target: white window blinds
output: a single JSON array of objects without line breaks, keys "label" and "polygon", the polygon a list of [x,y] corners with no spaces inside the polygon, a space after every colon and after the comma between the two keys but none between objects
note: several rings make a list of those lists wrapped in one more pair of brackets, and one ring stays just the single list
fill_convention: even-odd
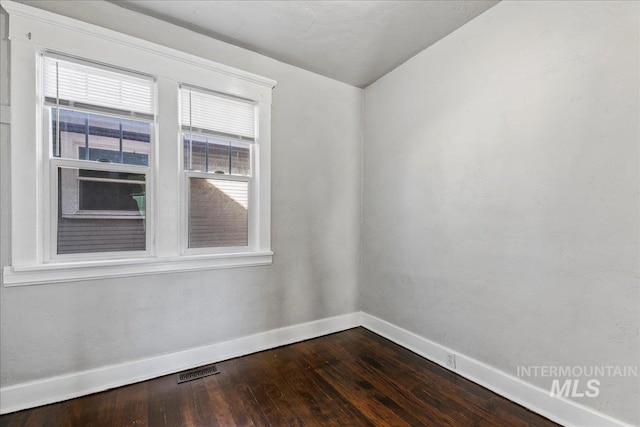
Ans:
[{"label": "white window blinds", "polygon": [[234,137],[243,140],[255,140],[255,104],[251,102],[197,90],[183,85],[181,89],[181,121],[182,129],[189,132],[210,133],[216,135]]},{"label": "white window blinds", "polygon": [[90,106],[118,110],[123,112],[136,113],[147,116],[153,116],[154,108],[154,81],[151,77],[113,70],[97,65],[93,66],[65,60],[51,56],[44,56],[44,90],[45,100],[50,103],[60,102],[69,105],[84,104]]}]

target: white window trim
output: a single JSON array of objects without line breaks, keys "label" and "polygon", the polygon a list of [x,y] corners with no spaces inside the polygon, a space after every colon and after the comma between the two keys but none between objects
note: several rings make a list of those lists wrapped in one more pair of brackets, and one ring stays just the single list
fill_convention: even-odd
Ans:
[{"label": "white window trim", "polygon": [[[3,269],[4,286],[28,285],[154,274],[168,272],[266,265],[272,262],[270,242],[270,140],[271,94],[275,81],[202,58],[90,24],[10,1],[3,1],[2,5],[9,15],[9,38],[11,42],[11,85],[12,95],[11,152],[12,224],[11,264]],[[43,126],[36,126],[43,121],[39,101],[41,88],[34,83],[40,81],[37,63],[39,53],[49,50],[98,62],[108,58],[111,65],[155,76],[158,102],[154,134],[156,138],[147,185],[152,182],[153,202],[146,214],[154,223],[146,253],[129,259],[115,253],[113,260],[103,256],[100,260],[85,256],[62,260],[51,257],[50,243],[52,202],[48,196],[51,183]],[[257,104],[259,127],[257,131],[255,177],[252,188],[259,196],[249,215],[255,226],[248,248],[229,248],[211,250],[206,253],[186,253],[183,248],[186,227],[184,182],[186,173],[182,170],[182,147],[178,99],[181,82],[253,101]]]}]

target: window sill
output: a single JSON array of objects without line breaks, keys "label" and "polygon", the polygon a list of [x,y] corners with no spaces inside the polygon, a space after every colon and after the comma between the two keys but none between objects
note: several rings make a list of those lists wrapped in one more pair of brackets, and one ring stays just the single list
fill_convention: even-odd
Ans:
[{"label": "window sill", "polygon": [[5,266],[3,272],[3,283],[5,287],[45,284],[103,279],[119,277],[126,277],[178,272],[228,268],[271,265],[273,253],[269,251],[261,252],[234,253],[168,258],[146,258],[136,259],[46,264],[36,266],[20,267]]},{"label": "window sill", "polygon": [[145,216],[138,214],[140,213],[128,214],[124,214],[118,213],[114,214],[110,213],[95,213],[77,212],[79,213],[67,214],[62,213],[62,217],[66,219],[99,219],[138,220],[144,220]]}]

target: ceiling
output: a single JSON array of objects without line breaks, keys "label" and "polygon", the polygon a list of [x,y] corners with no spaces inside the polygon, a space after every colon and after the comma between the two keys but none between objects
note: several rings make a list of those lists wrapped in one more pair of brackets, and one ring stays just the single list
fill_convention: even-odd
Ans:
[{"label": "ceiling", "polygon": [[358,87],[366,87],[413,56],[496,4],[498,0],[487,0],[361,1],[260,1],[128,0],[111,0],[113,3],[233,44]]}]

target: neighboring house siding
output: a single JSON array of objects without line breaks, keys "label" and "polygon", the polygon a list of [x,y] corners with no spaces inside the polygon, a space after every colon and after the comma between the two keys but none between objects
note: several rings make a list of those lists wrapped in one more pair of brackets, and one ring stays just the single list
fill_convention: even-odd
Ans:
[{"label": "neighboring house siding", "polygon": [[[146,247],[146,237],[144,219],[114,219],[92,218],[73,218],[63,217],[62,209],[58,211],[58,245],[57,250],[58,254],[85,253],[119,251],[144,251]],[[62,197],[63,191],[58,191],[59,206],[62,206]]]},{"label": "neighboring house siding", "polygon": [[238,246],[248,246],[248,211],[241,203],[212,184],[211,180],[201,179],[192,179],[190,186],[189,219],[189,248],[205,247]]},{"label": "neighboring house siding", "polygon": [[[248,212],[244,206],[204,179],[195,179],[191,185],[189,224],[189,247],[196,248],[203,247],[248,246]],[[145,228],[143,219],[101,219],[85,218],[79,219],[65,218],[59,213],[58,222],[58,254],[97,252],[145,250]]]},{"label": "neighboring house siding", "polygon": [[145,251],[145,231],[143,219],[72,219],[59,217],[58,226],[58,253],[61,254],[116,251]]}]

